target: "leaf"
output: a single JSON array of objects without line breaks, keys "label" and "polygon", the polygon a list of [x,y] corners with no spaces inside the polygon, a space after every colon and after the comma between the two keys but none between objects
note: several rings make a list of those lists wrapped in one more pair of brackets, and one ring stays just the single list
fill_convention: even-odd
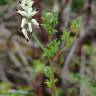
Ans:
[{"label": "leaf", "polygon": [[66,42],[68,42],[70,38],[68,37],[70,37],[70,33],[68,31],[64,30],[63,33],[63,35],[61,37],[62,41],[63,39],[66,44],[68,43]]},{"label": "leaf", "polygon": [[47,49],[46,47],[43,55],[44,56],[53,57],[58,50],[58,46],[59,48],[60,41],[54,40],[48,45]]},{"label": "leaf", "polygon": [[71,30],[71,31],[75,33],[79,31],[80,24],[81,18],[82,17],[77,17],[77,18],[71,21],[71,26],[70,24]]},{"label": "leaf", "polygon": [[50,80],[48,79],[45,80],[47,81],[44,82],[50,89],[52,85]]},{"label": "leaf", "polygon": [[51,71],[49,66],[47,66],[43,69],[45,75],[47,76],[45,77],[50,77]]}]

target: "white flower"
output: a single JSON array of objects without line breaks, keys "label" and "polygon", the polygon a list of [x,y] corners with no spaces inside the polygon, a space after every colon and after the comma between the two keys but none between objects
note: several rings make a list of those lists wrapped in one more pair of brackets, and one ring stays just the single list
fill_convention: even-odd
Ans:
[{"label": "white flower", "polygon": [[24,27],[27,22],[28,21],[24,18],[23,17],[21,24],[21,28],[25,28]]},{"label": "white flower", "polygon": [[[22,10],[17,10],[17,11],[21,16],[22,14],[23,19],[22,17],[21,26],[21,30],[23,33],[26,39],[29,40],[28,34],[28,30],[30,32],[32,32],[32,24],[37,25],[35,26],[39,26],[38,21],[37,23],[36,19],[31,18],[36,14],[37,14],[38,11],[37,10],[33,10],[32,7],[32,6],[34,2],[31,0],[23,0],[20,2],[20,6],[22,7]],[[25,27],[26,25],[27,27],[28,28]]]},{"label": "white flower", "polygon": [[26,29],[22,29],[22,31],[27,41],[29,41],[28,33],[27,33]]},{"label": "white flower", "polygon": [[38,21],[37,23],[36,19],[32,19],[31,21],[34,25],[39,26]]},{"label": "white flower", "polygon": [[28,22],[28,27],[30,32],[32,32],[32,27],[31,22]]},{"label": "white flower", "polygon": [[17,12],[21,15],[25,17],[27,16],[27,12],[19,10]]}]

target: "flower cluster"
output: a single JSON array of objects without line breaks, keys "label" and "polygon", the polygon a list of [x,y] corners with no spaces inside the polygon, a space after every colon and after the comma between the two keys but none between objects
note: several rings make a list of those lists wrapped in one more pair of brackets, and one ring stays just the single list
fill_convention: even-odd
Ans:
[{"label": "flower cluster", "polygon": [[34,2],[31,0],[23,0],[19,2],[22,9],[23,10],[17,10],[17,11],[21,16],[22,14],[22,18],[23,17],[21,22],[21,26],[20,30],[22,31],[24,35],[27,40],[28,41],[29,41],[28,32],[32,32],[32,24],[37,25],[35,26],[39,26],[38,21],[37,23],[36,19],[31,18],[36,14],[37,14],[38,10],[33,10],[33,8],[32,7]]}]

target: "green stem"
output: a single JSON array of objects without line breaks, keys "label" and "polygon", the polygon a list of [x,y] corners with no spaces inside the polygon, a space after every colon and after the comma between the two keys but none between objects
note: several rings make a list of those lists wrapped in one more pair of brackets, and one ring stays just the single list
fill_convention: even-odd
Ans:
[{"label": "green stem", "polygon": [[[52,88],[52,96],[56,96],[56,88],[55,84],[54,71],[54,64],[50,58],[49,57],[50,69],[51,69],[50,80],[52,85],[51,90]],[[34,33],[32,35],[33,37],[36,41],[43,51],[45,51],[45,49],[43,45],[39,40]],[[50,43],[50,42],[49,41],[49,43]]]},{"label": "green stem", "polygon": [[[50,75],[50,79],[52,86],[51,84],[51,88],[52,96],[56,96],[56,88],[55,83],[54,70],[54,62],[50,59],[52,58],[49,58],[50,68],[50,73],[51,71]],[[50,45],[52,37],[50,35],[49,40],[49,45]]]},{"label": "green stem", "polygon": [[39,40],[35,34],[33,32],[32,35],[33,37],[44,52],[45,49],[43,45]]},{"label": "green stem", "polygon": [[55,83],[54,70],[54,64],[51,59],[49,59],[50,67],[51,70],[49,71],[51,71],[50,76],[50,80],[52,85],[51,88],[52,92],[52,96],[56,96],[56,88]]}]

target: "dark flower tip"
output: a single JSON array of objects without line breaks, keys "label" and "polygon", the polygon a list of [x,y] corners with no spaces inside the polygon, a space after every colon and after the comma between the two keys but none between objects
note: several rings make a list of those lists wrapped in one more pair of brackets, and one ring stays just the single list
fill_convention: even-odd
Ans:
[{"label": "dark flower tip", "polygon": [[40,27],[41,27],[40,23],[39,26]]},{"label": "dark flower tip", "polygon": [[20,32],[22,29],[22,27],[20,27]]},{"label": "dark flower tip", "polygon": [[21,1],[18,2],[21,4]]},{"label": "dark flower tip", "polygon": [[16,10],[17,11],[18,11],[17,7]]},{"label": "dark flower tip", "polygon": [[29,41],[28,37],[27,39],[26,39],[28,43]]},{"label": "dark flower tip", "polygon": [[24,5],[27,6],[27,4]]},{"label": "dark flower tip", "polygon": [[39,7],[38,9],[35,10],[38,11],[39,11]]}]

